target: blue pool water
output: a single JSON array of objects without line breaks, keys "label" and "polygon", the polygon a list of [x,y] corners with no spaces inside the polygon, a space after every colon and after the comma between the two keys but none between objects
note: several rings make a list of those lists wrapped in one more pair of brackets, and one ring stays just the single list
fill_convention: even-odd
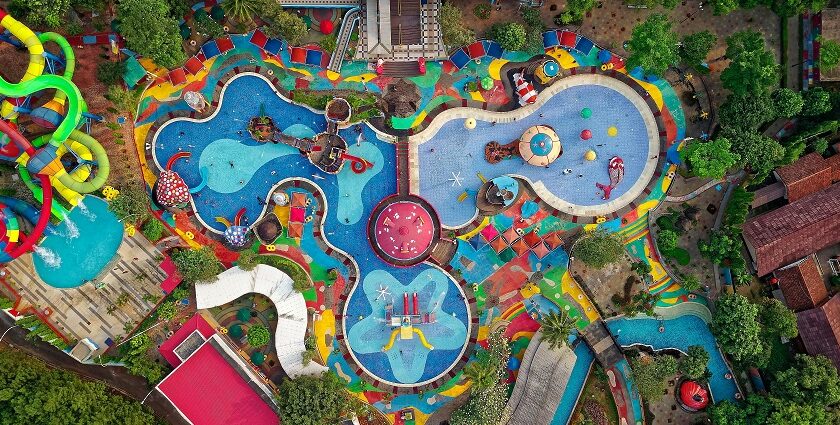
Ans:
[{"label": "blue pool water", "polygon": [[[714,401],[718,402],[724,400],[734,401],[738,390],[734,380],[725,378],[725,373],[731,373],[716,345],[715,340],[707,324],[701,318],[691,315],[685,315],[678,318],[662,321],[652,318],[621,318],[607,321],[608,328],[621,346],[643,345],[651,347],[655,350],[670,349],[677,349],[685,353],[690,345],[702,345],[710,355],[708,367],[712,374],[709,383]],[[658,329],[661,322],[665,329],[661,334]]]},{"label": "blue pool water", "polygon": [[[556,196],[570,203],[585,206],[597,205],[604,202],[594,183],[609,184],[607,164],[612,156],[621,156],[625,164],[625,176],[623,181],[612,193],[611,199],[615,199],[627,191],[640,176],[648,158],[657,153],[648,151],[647,129],[641,114],[629,99],[613,89],[598,85],[583,85],[568,88],[556,94],[534,113],[512,123],[494,125],[480,121],[474,130],[464,130],[463,119],[455,119],[444,124],[433,138],[419,146],[420,168],[420,194],[434,206],[445,225],[454,227],[471,219],[475,212],[474,196],[470,196],[461,203],[456,200],[464,191],[474,194],[481,185],[478,172],[488,179],[504,174],[513,174],[526,177],[533,182],[541,182]],[[554,128],[562,143],[564,153],[548,168],[530,166],[519,159],[506,160],[496,164],[488,164],[484,158],[484,146],[492,140],[504,144],[518,139],[527,128],[539,124],[546,124]],[[583,160],[584,153],[590,149],[596,150],[599,159],[589,162]],[[583,129],[590,129],[594,137],[585,141],[579,137]],[[593,115],[587,119],[580,117],[580,110],[589,107]],[[452,183],[453,173],[463,178],[463,187]],[[606,130],[614,125],[618,132],[616,137],[609,137]],[[571,174],[563,174],[563,169],[572,169]]]},{"label": "blue pool water", "polygon": [[551,421],[551,425],[564,425],[568,424],[574,411],[576,404],[585,384],[588,374],[594,361],[594,354],[587,344],[582,341],[574,348],[574,352],[577,357],[568,382],[557,409]]},{"label": "blue pool water", "polygon": [[[404,284],[397,280],[388,272],[376,270],[366,276],[361,287],[357,287],[347,304],[345,323],[347,327],[350,346],[365,369],[382,379],[392,383],[411,384],[433,380],[443,373],[458,360],[467,339],[467,326],[468,322],[467,305],[460,292],[451,279],[438,270],[430,269],[414,278],[410,283]],[[433,313],[436,317],[435,322],[415,325],[433,348],[425,347],[416,333],[411,339],[402,339],[399,335],[399,327],[392,327],[386,320],[386,306],[391,304],[396,315],[403,312],[403,294],[408,294],[410,306],[414,292],[418,294],[420,314]],[[387,350],[383,350],[393,338],[393,345]]]},{"label": "blue pool water", "polygon": [[[108,208],[108,204],[102,199],[92,196],[86,196],[78,205],[70,211],[67,218],[58,225],[55,233],[45,238],[39,245],[45,253],[36,253],[33,257],[36,272],[45,283],[57,288],[72,288],[77,287],[96,277],[114,256],[121,243],[123,234],[123,226]],[[59,264],[47,264],[44,257],[51,257],[50,252],[58,258]]]}]

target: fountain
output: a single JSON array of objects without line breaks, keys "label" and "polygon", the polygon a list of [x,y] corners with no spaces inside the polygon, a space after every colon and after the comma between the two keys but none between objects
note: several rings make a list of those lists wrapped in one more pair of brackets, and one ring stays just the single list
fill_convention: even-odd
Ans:
[{"label": "fountain", "polygon": [[92,221],[96,220],[97,218],[96,214],[95,214],[89,210],[87,206],[85,205],[83,200],[77,204],[77,206],[80,210],[82,213],[82,215]]},{"label": "fountain", "polygon": [[67,230],[65,235],[63,236],[70,240],[75,239],[79,236],[80,232],[78,227],[75,222],[72,221],[67,214],[63,214],[63,223],[65,221]]},{"label": "fountain", "polygon": [[53,250],[36,245],[32,248],[34,249],[36,255],[41,258],[48,267],[54,269],[60,267],[62,262],[61,259]]}]

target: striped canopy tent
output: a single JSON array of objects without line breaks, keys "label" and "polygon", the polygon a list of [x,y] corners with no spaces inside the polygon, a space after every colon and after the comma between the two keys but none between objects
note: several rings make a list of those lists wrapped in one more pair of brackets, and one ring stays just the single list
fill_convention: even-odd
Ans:
[{"label": "striped canopy tent", "polygon": [[558,158],[562,153],[562,147],[559,138],[554,130],[548,126],[538,125],[527,129],[520,139],[519,146],[519,152],[521,157],[530,164],[536,166],[546,166]]}]

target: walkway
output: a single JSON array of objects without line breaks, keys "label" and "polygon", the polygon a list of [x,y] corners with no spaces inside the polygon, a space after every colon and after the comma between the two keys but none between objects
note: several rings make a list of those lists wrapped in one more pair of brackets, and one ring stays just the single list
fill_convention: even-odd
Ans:
[{"label": "walkway", "polygon": [[620,369],[626,362],[623,353],[612,337],[605,324],[601,319],[592,323],[581,332],[584,339],[595,352],[596,360],[602,365],[610,380],[610,390],[615,401],[620,419],[624,424],[635,424],[643,418],[636,418],[634,400],[638,400],[638,396],[634,398],[624,380],[624,374]]},{"label": "walkway", "polygon": [[725,176],[724,178],[710,181],[698,188],[687,194],[676,196],[672,196],[670,195],[666,196],[665,201],[679,203],[688,201],[693,199],[709,189],[719,184],[730,183],[741,179],[743,171],[734,174]]},{"label": "walkway", "polygon": [[355,28],[359,21],[360,9],[356,7],[347,12],[343,18],[337,41],[337,45],[335,50],[331,56],[327,69],[336,73],[340,72],[345,57],[349,47],[354,28]]}]

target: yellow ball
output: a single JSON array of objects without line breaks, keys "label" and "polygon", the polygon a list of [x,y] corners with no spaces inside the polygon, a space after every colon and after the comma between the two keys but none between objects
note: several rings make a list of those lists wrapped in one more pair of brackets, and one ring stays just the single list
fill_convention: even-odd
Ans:
[{"label": "yellow ball", "polygon": [[464,123],[464,127],[467,129],[471,130],[476,128],[477,123],[475,119],[473,118],[467,118]]},{"label": "yellow ball", "polygon": [[588,150],[584,155],[584,159],[588,161],[594,161],[596,158],[597,160],[597,154],[592,150]]},{"label": "yellow ball", "polygon": [[617,135],[618,131],[616,127],[614,126],[612,126],[608,128],[607,132],[610,137],[614,137]]}]

